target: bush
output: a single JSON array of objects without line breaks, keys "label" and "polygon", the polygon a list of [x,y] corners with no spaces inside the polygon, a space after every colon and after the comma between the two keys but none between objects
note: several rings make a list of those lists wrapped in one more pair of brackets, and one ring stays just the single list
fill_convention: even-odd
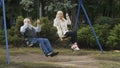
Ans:
[{"label": "bush", "polygon": [[120,18],[116,18],[104,17],[99,17],[99,18],[95,20],[95,24],[101,24],[99,25],[109,24],[111,28],[112,29],[116,24],[120,23]]},{"label": "bush", "polygon": [[120,24],[116,25],[115,26],[110,32],[110,35],[109,35],[107,43],[107,47],[111,48],[112,49],[120,49]]},{"label": "bush", "polygon": [[101,24],[99,25],[109,24],[111,28],[115,25],[114,19],[109,17],[99,17],[99,18],[95,20],[95,24]]},{"label": "bush", "polygon": [[[89,47],[88,46],[91,48],[98,48],[98,45],[94,36],[89,26],[85,26],[87,27],[82,27],[80,30],[79,28],[78,35],[79,44],[84,47],[84,46],[87,47],[85,46]],[[102,25],[98,24],[93,25],[94,27],[94,29],[99,40],[101,44],[105,49],[107,47],[105,47],[107,39],[107,38],[109,34],[109,30],[110,26],[107,24]]]},{"label": "bush", "polygon": [[53,23],[51,23],[49,19],[47,18],[49,17],[43,17],[39,20],[41,20],[41,24],[42,28],[41,26],[41,32],[39,33],[39,37],[41,37],[48,38],[52,44],[55,43],[59,42],[58,41],[58,37],[56,33],[56,29],[57,28],[53,27]]},{"label": "bush", "polygon": [[78,30],[78,43],[81,49],[82,47],[86,48],[87,46],[87,49],[90,44],[90,41],[89,43],[90,39],[89,39],[92,35],[92,34],[90,30],[89,26],[86,26],[82,27],[82,28]]},{"label": "bush", "polygon": [[22,16],[18,16],[18,18],[16,20],[16,25],[11,27],[10,31],[9,29],[8,32],[9,35],[8,36],[9,43],[13,45],[14,46],[19,46],[23,45],[24,38],[23,37],[20,32],[20,28],[23,24],[23,17]]},{"label": "bush", "polygon": [[96,22],[94,23],[99,24],[107,24],[105,23],[109,24],[112,24],[113,23],[113,19],[109,17],[100,17],[94,21]]},{"label": "bush", "polygon": [[115,24],[119,24],[120,22],[120,18],[114,18],[113,21]]},{"label": "bush", "polygon": [[0,32],[0,45],[6,44],[5,43],[5,39],[4,30],[1,29]]}]

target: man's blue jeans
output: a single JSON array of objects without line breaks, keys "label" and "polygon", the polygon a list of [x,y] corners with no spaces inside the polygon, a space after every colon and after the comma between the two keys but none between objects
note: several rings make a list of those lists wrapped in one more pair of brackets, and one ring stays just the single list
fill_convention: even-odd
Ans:
[{"label": "man's blue jeans", "polygon": [[53,52],[53,48],[52,48],[50,43],[48,39],[46,38],[32,38],[31,42],[34,44],[34,43],[38,43],[40,47],[44,53],[45,54],[49,54],[47,53]]}]

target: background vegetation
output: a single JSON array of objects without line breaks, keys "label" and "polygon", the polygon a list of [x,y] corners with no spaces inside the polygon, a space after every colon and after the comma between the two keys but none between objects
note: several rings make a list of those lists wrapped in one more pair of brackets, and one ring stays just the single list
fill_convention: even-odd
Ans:
[{"label": "background vegetation", "polygon": [[[66,47],[66,45],[69,45],[69,41],[64,41],[62,44],[61,41],[59,39],[57,33],[56,35],[56,30],[53,26],[53,20],[55,17],[56,11],[60,10],[64,11],[64,13],[68,12],[73,23],[71,27],[74,28],[75,21],[78,4],[78,0],[5,0],[6,6],[7,25],[8,31],[8,38],[10,46],[11,46],[15,47],[24,46],[24,37],[20,34],[19,30],[21,25],[23,25],[23,19],[26,17],[31,17],[33,24],[36,25],[35,22],[35,21],[38,17],[41,20],[42,30],[39,34],[38,32],[39,37],[45,37],[49,39],[53,45],[57,47],[62,47],[60,46]],[[83,0],[84,5],[91,20],[92,24],[99,39],[102,45],[105,50],[118,49],[120,49],[120,9],[120,1],[118,0]],[[98,47],[93,34],[91,30],[90,29],[89,25],[88,25],[84,16],[81,11],[81,15],[79,21],[78,40],[79,46],[82,48],[97,49]],[[4,44],[5,46],[4,34],[2,14],[2,9],[0,9],[0,44],[1,48]]]}]

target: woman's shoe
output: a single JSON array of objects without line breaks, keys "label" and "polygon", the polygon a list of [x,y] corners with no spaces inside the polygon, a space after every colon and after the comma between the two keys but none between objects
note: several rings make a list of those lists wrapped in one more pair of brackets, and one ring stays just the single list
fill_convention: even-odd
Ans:
[{"label": "woman's shoe", "polygon": [[78,44],[75,44],[71,46],[71,49],[75,51],[76,50],[80,50],[78,46],[76,45]]}]

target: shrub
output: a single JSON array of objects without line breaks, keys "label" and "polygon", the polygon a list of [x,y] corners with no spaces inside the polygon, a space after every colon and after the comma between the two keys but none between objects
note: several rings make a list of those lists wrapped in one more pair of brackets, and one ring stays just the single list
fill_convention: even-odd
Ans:
[{"label": "shrub", "polygon": [[105,23],[109,24],[112,24],[113,23],[113,19],[109,17],[100,17],[94,21],[96,22],[94,23],[99,24],[107,24]]},{"label": "shrub", "polygon": [[96,24],[93,26],[95,27],[95,31],[97,35],[99,40],[100,40],[101,45],[106,49],[109,47],[106,46],[106,42],[109,35],[110,29],[110,25],[106,24],[102,25]]},{"label": "shrub", "polygon": [[20,32],[20,27],[22,26],[23,22],[23,17],[22,16],[18,16],[18,18],[16,20],[16,25],[11,27],[10,31],[9,29],[8,32],[9,35],[8,36],[9,43],[15,46],[21,45],[19,46],[23,45],[24,38],[23,37]]},{"label": "shrub", "polygon": [[[11,27],[11,29],[8,29],[8,42],[9,44],[13,44],[14,46],[18,46],[19,43],[20,45],[23,41],[23,40],[20,34],[20,27],[23,23],[23,19],[22,16],[19,16],[16,21],[16,25]],[[0,30],[0,44],[2,45],[6,44],[5,43],[4,31],[2,30]]]},{"label": "shrub", "polygon": [[120,18],[114,18],[113,21],[115,24],[119,24],[120,22]]},{"label": "shrub", "polygon": [[2,29],[0,29],[0,45],[6,44],[5,43],[5,39],[4,30]]},{"label": "shrub", "polygon": [[82,28],[78,30],[78,43],[80,47],[88,47],[90,45],[90,41],[89,43],[90,39],[89,39],[91,35],[92,37],[92,34],[90,30],[89,26],[84,26],[86,27],[82,27]]},{"label": "shrub", "polygon": [[109,48],[114,49],[120,49],[120,24],[116,25],[115,26],[110,32],[110,34],[108,38],[107,45]]},{"label": "shrub", "polygon": [[[89,46],[91,48],[98,48],[98,45],[94,36],[89,26],[85,26],[87,27],[81,27],[83,28],[79,29],[78,33],[78,37],[79,43],[81,46],[87,46],[88,47]],[[98,24],[93,25],[94,27],[94,29],[99,40],[102,46],[105,47],[108,35],[109,35],[109,30],[110,26],[107,24],[102,25]]]},{"label": "shrub", "polygon": [[49,17],[43,17],[39,20],[41,20],[41,24],[42,28],[41,26],[41,32],[39,33],[39,37],[49,38],[47,39],[49,39],[51,43],[55,43],[56,42],[58,38],[56,37],[58,37],[56,33],[56,28],[53,27],[53,23],[51,23],[49,19],[47,18]]},{"label": "shrub", "polygon": [[95,24],[101,24],[99,25],[109,24],[111,29],[117,24],[120,23],[120,18],[116,18],[104,17],[99,17],[99,18],[95,20]]}]

